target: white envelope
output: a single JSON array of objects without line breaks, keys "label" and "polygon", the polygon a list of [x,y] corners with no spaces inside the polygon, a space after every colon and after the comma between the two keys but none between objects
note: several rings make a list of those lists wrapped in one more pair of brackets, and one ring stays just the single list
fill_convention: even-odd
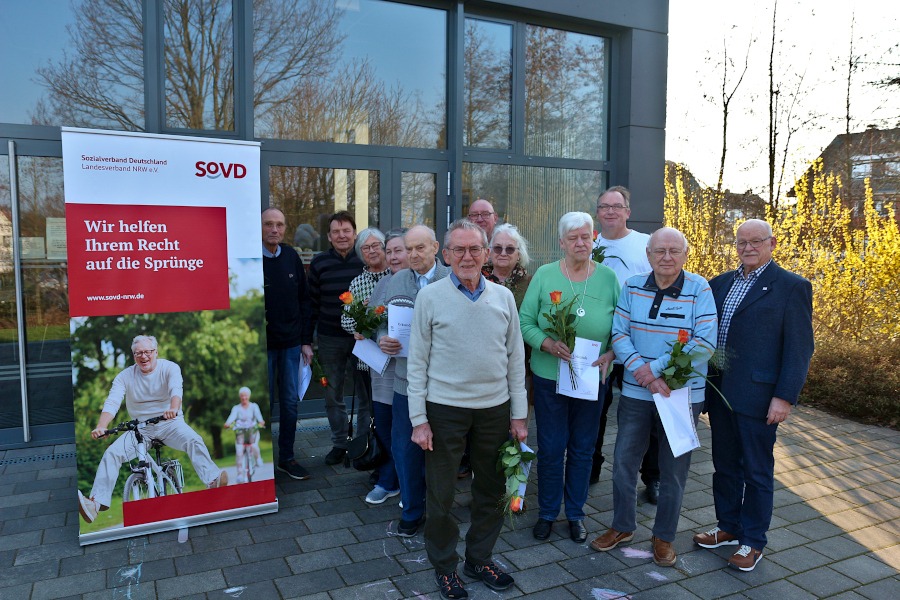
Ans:
[{"label": "white envelope", "polygon": [[674,457],[678,457],[701,446],[699,440],[694,423],[692,406],[690,400],[690,388],[683,388],[672,390],[668,399],[659,394],[652,394]]}]

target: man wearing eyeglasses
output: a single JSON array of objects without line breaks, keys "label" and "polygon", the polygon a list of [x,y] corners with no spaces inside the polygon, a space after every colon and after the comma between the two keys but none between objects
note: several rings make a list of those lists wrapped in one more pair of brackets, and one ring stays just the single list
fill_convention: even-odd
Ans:
[{"label": "man wearing eyeglasses", "polygon": [[[456,469],[468,438],[471,445],[471,464],[474,474],[471,489],[471,525],[466,534],[464,574],[499,592],[510,587],[514,580],[492,560],[493,548],[502,527],[503,513],[500,506],[506,479],[496,466],[499,449],[511,437],[523,441],[527,438],[524,348],[514,296],[506,287],[486,281],[481,272],[487,256],[487,239],[482,228],[462,218],[448,227],[443,254],[452,269],[450,276],[420,291],[416,300],[408,365],[409,418],[413,426],[412,439],[425,452],[428,518],[425,524],[425,548],[443,599],[460,599],[468,596],[457,574],[459,528],[451,511],[455,495]],[[478,367],[460,368],[460,362],[477,356]]]},{"label": "man wearing eyeglasses", "polygon": [[736,246],[741,265],[738,269],[724,273],[710,281],[720,319],[717,344],[724,349],[724,364],[711,380],[720,389],[730,405],[730,410],[715,393],[707,393],[706,404],[712,433],[713,487],[717,526],[693,537],[694,542],[701,547],[739,546],[728,562],[731,566],[742,571],[752,571],[762,557],[773,510],[774,476],[774,447],[778,424],[787,420],[805,382],[814,346],[812,326],[812,289],[809,281],[780,267],[772,258],[776,243],[770,224],[752,218],[741,225],[736,232]]},{"label": "man wearing eyeglasses", "polygon": [[[631,276],[652,270],[646,251],[650,235],[627,228],[627,222],[630,217],[630,192],[625,186],[612,186],[598,198],[596,216],[600,231],[594,243],[594,248],[605,247],[605,258],[602,264],[611,268],[616,273],[620,287]],[[605,460],[602,451],[610,406],[613,400],[613,383],[621,390],[624,367],[617,358],[609,378],[611,383],[607,385],[589,481],[592,485],[598,482],[602,466]],[[650,443],[643,459],[640,471],[647,501],[655,505],[658,501],[659,487],[659,466],[657,461],[658,445],[656,431],[651,434]]]},{"label": "man wearing eyeglasses", "polygon": [[597,551],[608,551],[633,538],[636,527],[636,485],[639,466],[648,446],[651,431],[655,426],[658,437],[658,461],[660,469],[660,493],[651,538],[653,561],[659,566],[670,567],[676,564],[675,539],[691,455],[690,451],[674,457],[652,394],[668,397],[671,391],[662,375],[670,362],[673,345],[685,331],[689,337],[683,348],[684,353],[691,355],[691,367],[696,375],[686,382],[694,408],[693,417],[695,426],[703,403],[707,365],[716,347],[717,321],[714,297],[705,278],[682,269],[687,261],[688,245],[684,235],[676,229],[665,227],[652,234],[646,250],[652,269],[652,273],[632,276],[626,282],[618,301],[613,321],[612,341],[615,352],[625,366],[622,392],[617,409],[618,430],[614,454],[613,485],[613,520],[610,528],[590,544]]},{"label": "man wearing eyeglasses", "polygon": [[[176,363],[159,357],[156,337],[138,334],[133,340],[131,347],[136,364],[121,371],[114,379],[97,424],[90,436],[95,440],[103,436],[118,412],[124,399],[129,418],[143,421],[163,415],[166,420],[145,427],[143,434],[148,438],[160,440],[167,446],[187,453],[198,476],[210,488],[227,486],[227,474],[213,462],[202,438],[184,420],[181,408],[183,393],[183,381],[180,367]],[[134,433],[129,431],[117,438],[104,452],[97,470],[90,496],[86,497],[78,489],[79,511],[86,523],[94,522],[99,511],[108,510],[121,465],[136,458],[136,442]]]},{"label": "man wearing eyeglasses", "polygon": [[[408,405],[407,358],[396,357],[392,413],[391,448],[401,488],[402,511],[396,534],[401,537],[415,536],[425,516],[425,488],[424,455],[422,449],[411,440],[412,430]],[[435,232],[427,226],[418,225],[409,229],[404,237],[409,267],[396,273],[388,280],[384,303],[387,308],[389,317],[393,306],[414,308],[420,290],[448,276],[452,270],[436,260],[439,247]],[[394,356],[401,350],[401,342],[388,335],[387,323],[380,325],[376,338],[383,353]]]},{"label": "man wearing eyeglasses", "polygon": [[488,241],[492,236],[493,230],[498,221],[498,217],[492,205],[488,200],[482,199],[478,199],[470,205],[467,219],[476,224],[485,231]]}]

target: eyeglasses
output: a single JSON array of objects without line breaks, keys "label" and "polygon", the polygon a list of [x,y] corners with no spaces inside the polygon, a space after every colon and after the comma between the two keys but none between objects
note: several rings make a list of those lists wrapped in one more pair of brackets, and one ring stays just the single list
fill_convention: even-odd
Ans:
[{"label": "eyeglasses", "polygon": [[755,249],[760,247],[763,243],[772,238],[772,236],[768,236],[768,237],[760,239],[755,239],[747,241],[738,241],[735,246],[740,250],[744,250],[748,244]]},{"label": "eyeglasses", "polygon": [[504,247],[499,245],[494,245],[492,249],[495,254],[502,255],[504,254],[511,255],[518,251],[517,247],[512,246],[508,246]]},{"label": "eyeglasses", "polygon": [[627,208],[627,206],[620,204],[609,205],[605,204],[598,204],[597,207],[597,212],[613,211],[618,212],[623,210]]},{"label": "eyeglasses", "polygon": [[483,253],[485,249],[480,246],[474,246],[470,247],[456,247],[447,249],[456,257],[460,258],[464,257],[467,251],[473,258],[479,256]]},{"label": "eyeglasses", "polygon": [[371,244],[360,247],[363,252],[375,252],[382,249],[383,245],[380,243],[374,243],[376,244]]},{"label": "eyeglasses", "polygon": [[655,249],[650,252],[656,257],[660,258],[664,257],[667,253],[674,258],[678,258],[686,252],[684,250],[675,248],[677,249]]},{"label": "eyeglasses", "polygon": [[467,214],[470,220],[482,219],[486,219],[490,217],[490,216],[494,214],[493,212],[476,212]]},{"label": "eyeglasses", "polygon": [[151,350],[138,351],[134,351],[133,354],[136,358],[150,357],[155,351],[156,353],[156,349],[149,349]]}]

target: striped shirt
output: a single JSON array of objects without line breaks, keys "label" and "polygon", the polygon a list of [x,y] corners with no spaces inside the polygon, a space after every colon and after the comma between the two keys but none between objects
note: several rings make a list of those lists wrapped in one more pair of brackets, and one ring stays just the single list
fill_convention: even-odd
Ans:
[{"label": "striped shirt", "polygon": [[771,258],[767,263],[752,271],[745,278],[741,265],[734,273],[734,277],[732,285],[723,303],[718,334],[718,348],[725,348],[730,322],[735,311],[772,260]]},{"label": "striped shirt", "polygon": [[[716,347],[717,333],[717,319],[714,297],[707,281],[698,275],[683,270],[674,284],[667,289],[658,289],[653,273],[636,275],[627,279],[619,299],[613,321],[612,342],[616,355],[626,367],[623,379],[623,394],[631,398],[642,400],[652,400],[652,393],[638,384],[632,373],[645,364],[649,365],[654,376],[659,377],[670,361],[672,346],[677,340],[679,330],[686,330],[690,338],[683,351],[696,354],[691,366],[705,376],[708,362]],[[699,375],[685,383],[692,389],[691,402],[700,402],[704,400],[705,379]]]},{"label": "striped shirt", "polygon": [[338,337],[346,337],[350,335],[341,326],[341,316],[343,312],[343,304],[339,298],[342,293],[349,290],[350,284],[354,278],[362,273],[364,265],[360,258],[351,250],[346,257],[341,257],[333,248],[314,257],[309,268],[309,283],[312,302],[312,320],[318,335]]}]

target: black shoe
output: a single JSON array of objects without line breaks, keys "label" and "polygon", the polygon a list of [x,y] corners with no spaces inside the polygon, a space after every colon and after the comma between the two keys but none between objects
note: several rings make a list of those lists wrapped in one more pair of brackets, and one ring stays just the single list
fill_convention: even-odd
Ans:
[{"label": "black shoe", "polygon": [[601,457],[599,460],[595,459],[593,460],[589,480],[589,485],[599,483],[600,475],[603,463],[603,459]]},{"label": "black shoe", "polygon": [[414,537],[418,531],[418,529],[424,521],[424,516],[422,518],[416,521],[411,521],[401,520],[398,525],[397,530],[397,535],[400,537]]},{"label": "black shoe", "polygon": [[448,600],[455,600],[468,598],[468,594],[463,587],[456,570],[448,574],[442,575],[435,573],[435,580],[439,588],[441,597]]},{"label": "black shoe", "polygon": [[346,454],[346,449],[333,447],[330,452],[326,455],[325,460],[325,465],[334,465],[338,464],[343,461]]},{"label": "black shoe", "polygon": [[277,469],[285,473],[292,478],[298,480],[305,480],[311,477],[310,473],[294,459],[289,461],[277,464]]},{"label": "black shoe", "polygon": [[457,479],[463,479],[469,477],[471,473],[470,459],[468,455],[464,454],[460,462],[457,474]]},{"label": "black shoe", "polygon": [[368,479],[368,483],[373,486],[377,484],[380,476],[379,471],[376,469],[371,472],[369,477]]},{"label": "black shoe", "polygon": [[586,542],[587,532],[582,520],[580,521],[569,521],[570,537],[573,541],[580,544]]},{"label": "black shoe", "polygon": [[533,528],[533,538],[540,540],[545,540],[549,538],[552,529],[553,521],[544,519],[539,519]]},{"label": "black shoe", "polygon": [[514,583],[514,579],[508,574],[501,569],[492,561],[482,566],[476,566],[466,560],[464,564],[464,574],[468,577],[475,579],[480,580],[489,588],[496,591],[503,591],[507,589]]},{"label": "black shoe", "polygon": [[647,501],[653,505],[657,505],[659,496],[660,486],[660,480],[651,480],[647,485],[645,493]]}]

